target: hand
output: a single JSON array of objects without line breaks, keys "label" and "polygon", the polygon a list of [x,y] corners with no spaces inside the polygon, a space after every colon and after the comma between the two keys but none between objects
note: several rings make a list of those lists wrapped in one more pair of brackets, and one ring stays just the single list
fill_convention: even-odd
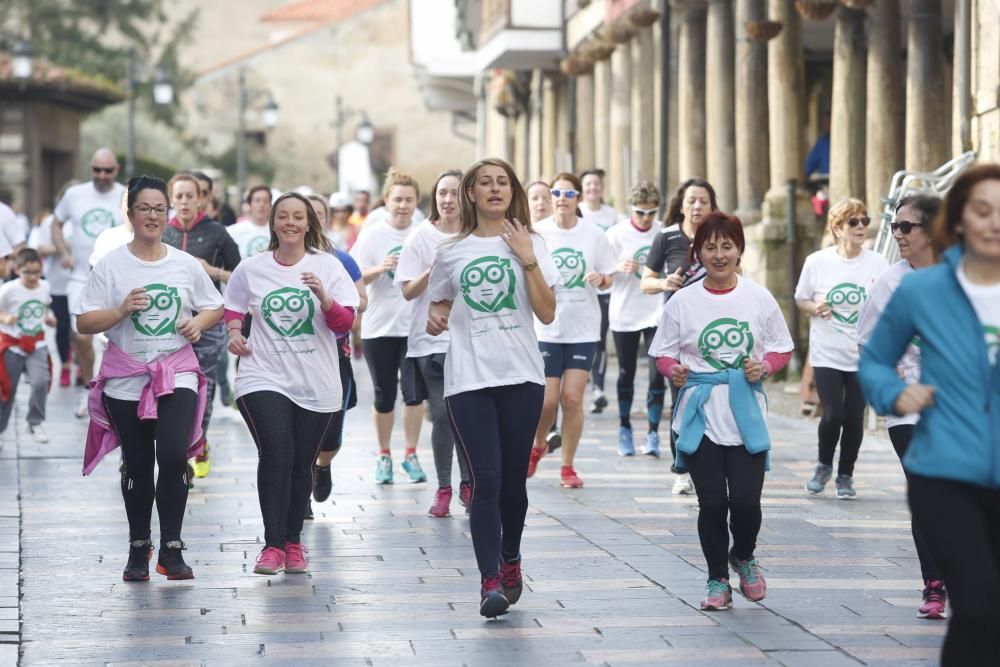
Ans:
[{"label": "hand", "polygon": [[53,327],[57,327],[57,320],[51,313],[47,313],[45,317],[44,322],[46,326]]},{"label": "hand", "polygon": [[684,285],[685,280],[683,275],[684,271],[683,267],[679,267],[676,271],[668,276],[665,280],[664,291],[675,292],[682,288]]},{"label": "hand", "polygon": [[911,384],[904,389],[897,398],[894,407],[896,414],[900,416],[912,413],[920,412],[934,404],[934,397],[936,389],[932,386],[923,384]]},{"label": "hand", "polygon": [[743,364],[744,372],[747,380],[751,383],[756,383],[765,378],[766,370],[763,364],[748,357],[744,359]]},{"label": "hand", "polygon": [[72,257],[69,253],[60,257],[60,263],[63,268],[68,269],[72,269],[74,266],[74,262]]},{"label": "hand", "polygon": [[690,370],[688,365],[682,364],[678,364],[672,369],[671,376],[671,382],[674,386],[679,388],[684,386],[686,384],[688,376]]},{"label": "hand", "polygon": [[503,231],[501,237],[522,264],[531,264],[537,261],[535,254],[531,236],[526,227],[516,219],[503,221]]},{"label": "hand", "polygon": [[395,271],[399,260],[399,255],[389,255],[383,260],[382,267],[382,272],[384,273],[392,271]]},{"label": "hand", "polygon": [[241,330],[237,327],[233,327],[228,330],[229,342],[227,351],[239,356],[249,356],[251,352],[246,339],[242,334]]},{"label": "hand", "polygon": [[210,264],[205,260],[201,258],[198,258],[198,261],[209,277],[214,279],[213,274],[217,268]]},{"label": "hand", "polygon": [[584,277],[584,282],[585,282],[599,289],[600,287],[605,281],[604,275],[599,273],[593,272],[588,272]]},{"label": "hand", "polygon": [[328,296],[322,283],[318,276],[310,272],[303,272],[301,275],[303,284],[307,286],[320,301],[321,309],[325,312],[331,307],[332,301]]},{"label": "hand", "polygon": [[178,333],[185,337],[189,342],[193,344],[198,342],[202,335],[202,331],[194,322],[190,317],[179,321],[176,326],[177,333]]},{"label": "hand", "polygon": [[426,331],[428,335],[437,336],[448,330],[448,323],[449,317],[447,314],[435,313],[430,313],[429,316],[426,327]]},{"label": "hand", "polygon": [[13,326],[17,324],[18,318],[16,314],[11,313],[7,313],[0,316],[0,320],[4,324],[9,326]]},{"label": "hand", "polygon": [[816,316],[826,320],[830,319],[832,316],[832,308],[826,303],[821,301],[816,303],[813,314]]},{"label": "hand", "polygon": [[146,292],[145,288],[139,287],[131,290],[119,307],[119,309],[122,319],[129,316],[132,313],[141,311],[149,306],[150,300]]},{"label": "hand", "polygon": [[640,267],[640,263],[633,259],[623,259],[618,266],[618,271],[622,273],[629,274],[637,272]]}]

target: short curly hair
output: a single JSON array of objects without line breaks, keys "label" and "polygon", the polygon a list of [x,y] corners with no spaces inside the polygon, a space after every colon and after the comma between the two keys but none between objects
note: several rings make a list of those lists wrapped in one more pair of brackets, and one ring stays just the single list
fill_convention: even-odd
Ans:
[{"label": "short curly hair", "polygon": [[839,202],[828,211],[827,226],[836,239],[836,232],[842,228],[849,218],[868,215],[868,211],[865,203],[858,199],[854,198],[848,198]]},{"label": "short curly hair", "polygon": [[633,206],[641,203],[654,202],[659,206],[661,202],[660,194],[658,189],[651,181],[640,181],[632,188],[628,198],[628,203]]}]

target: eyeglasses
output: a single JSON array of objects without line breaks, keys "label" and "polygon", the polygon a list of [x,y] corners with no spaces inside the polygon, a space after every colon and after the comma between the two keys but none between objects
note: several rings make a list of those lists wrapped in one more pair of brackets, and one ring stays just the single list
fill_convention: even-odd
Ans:
[{"label": "eyeglasses", "polygon": [[849,218],[846,222],[849,226],[853,228],[858,226],[859,224],[867,227],[871,224],[871,219],[866,216],[859,218]]},{"label": "eyeglasses", "polygon": [[93,173],[98,174],[104,173],[109,174],[113,173],[117,167],[106,167],[92,166],[91,168]]},{"label": "eyeglasses", "polygon": [[633,207],[632,210],[633,213],[643,217],[653,216],[658,212],[658,208],[648,209],[644,209]]},{"label": "eyeglasses", "polygon": [[890,223],[890,228],[892,232],[901,231],[904,235],[908,235],[914,228],[923,227],[923,223],[918,223],[907,221],[895,222]]},{"label": "eyeglasses", "polygon": [[568,199],[572,199],[576,198],[579,194],[579,192],[573,189],[566,189],[562,190],[558,189],[551,189],[550,194],[554,197],[558,198],[560,197],[564,197]]},{"label": "eyeglasses", "polygon": [[167,215],[168,211],[167,207],[150,207],[146,205],[137,205],[132,209],[135,213],[141,216],[148,216],[152,213],[157,217],[164,217]]}]

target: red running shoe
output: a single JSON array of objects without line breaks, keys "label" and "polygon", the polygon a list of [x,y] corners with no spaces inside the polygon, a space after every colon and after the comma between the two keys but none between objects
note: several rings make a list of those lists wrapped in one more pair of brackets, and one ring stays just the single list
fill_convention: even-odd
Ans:
[{"label": "red running shoe", "polygon": [[429,514],[434,517],[443,518],[450,515],[450,504],[453,492],[450,486],[445,488],[439,488],[436,493],[434,501],[429,510]]},{"label": "red running shoe", "polygon": [[521,570],[521,558],[519,555],[515,561],[506,562],[502,562],[500,568],[500,579],[504,594],[511,606],[519,600],[523,591],[523,580]]},{"label": "red running shoe", "polygon": [[71,380],[71,374],[69,364],[62,366],[60,373],[60,378],[59,383],[60,387],[66,387],[70,386]]},{"label": "red running shoe", "polygon": [[561,473],[561,486],[567,488],[580,488],[584,486],[584,484],[572,466],[562,466]]},{"label": "red running shoe", "polygon": [[947,594],[945,590],[943,582],[939,580],[926,580],[922,596],[923,600],[918,609],[918,617],[930,619],[942,619],[946,618],[946,608]]},{"label": "red running shoe", "polygon": [[308,561],[305,554],[309,550],[301,544],[286,542],[285,547],[285,573],[299,574],[306,573],[308,566]]},{"label": "red running shoe", "polygon": [[502,585],[499,577],[494,576],[489,578],[482,579],[480,614],[487,618],[495,618],[508,612],[510,603],[504,594]]},{"label": "red running shoe", "polygon": [[547,450],[545,447],[541,448],[533,447],[530,455],[528,468],[527,471],[527,477],[530,478],[535,474],[538,464],[542,457],[546,454]]}]

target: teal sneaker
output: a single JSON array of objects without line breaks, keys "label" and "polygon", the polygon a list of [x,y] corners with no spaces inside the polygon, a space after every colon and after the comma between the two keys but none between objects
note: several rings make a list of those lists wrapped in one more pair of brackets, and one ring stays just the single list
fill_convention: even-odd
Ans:
[{"label": "teal sneaker", "polygon": [[378,458],[375,478],[376,484],[393,484],[393,465],[391,456],[385,455],[380,455]]},{"label": "teal sneaker", "polygon": [[626,426],[619,426],[618,435],[618,452],[621,457],[629,457],[635,455],[635,451],[633,439],[633,433],[631,428]]},{"label": "teal sneaker", "polygon": [[660,438],[657,432],[648,432],[646,436],[645,447],[643,451],[643,455],[651,456],[656,458],[660,458]]},{"label": "teal sneaker", "polygon": [[701,610],[717,611],[727,610],[732,607],[732,589],[727,579],[710,579],[707,583],[707,592],[706,596],[701,603]]},{"label": "teal sneaker", "polygon": [[757,560],[753,557],[744,561],[738,560],[731,549],[729,555],[729,562],[739,575],[739,592],[747,599],[755,602],[764,599],[767,591],[765,577],[761,574]]},{"label": "teal sneaker", "polygon": [[419,483],[426,482],[427,477],[422,468],[416,454],[414,453],[405,456],[402,466],[403,469],[409,476],[411,483]]}]

